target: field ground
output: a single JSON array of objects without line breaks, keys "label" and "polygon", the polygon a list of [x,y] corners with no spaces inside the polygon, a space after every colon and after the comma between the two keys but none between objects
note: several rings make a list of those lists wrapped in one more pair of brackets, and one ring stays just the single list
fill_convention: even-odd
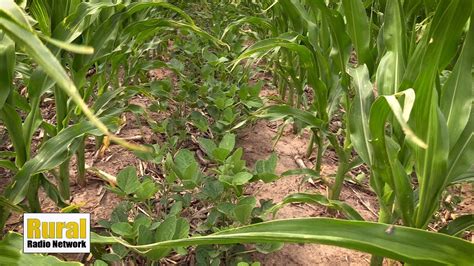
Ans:
[{"label": "field ground", "polygon": [[[279,158],[275,172],[279,175],[288,170],[305,167],[310,168],[314,167],[314,153],[308,160],[305,156],[310,134],[306,131],[299,135],[293,134],[291,126],[287,126],[274,147],[278,126],[282,123],[261,119],[237,131],[237,147],[242,147],[244,151],[244,157],[249,167],[253,167],[256,161],[264,159],[275,152]],[[264,265],[367,265],[370,261],[370,255],[355,251],[326,245],[308,244],[286,244],[281,250],[267,255],[256,252],[253,257]],[[79,206],[82,212],[91,214],[93,228],[100,229],[99,221],[109,219],[113,210],[121,200],[117,195],[106,190],[103,186],[108,183],[96,174],[88,172],[87,177],[87,186],[81,187],[72,179],[71,186],[71,204]],[[142,175],[151,174],[156,174],[157,169],[136,157],[132,152],[118,145],[112,144],[107,148],[102,156],[95,152],[94,138],[91,138],[88,144],[89,149],[86,153],[87,164],[114,176],[124,168],[131,165],[136,167]],[[245,194],[254,196],[259,200],[271,200],[276,203],[281,201],[288,195],[298,192],[303,192],[327,194],[329,188],[319,181],[308,180],[301,176],[287,176],[270,183],[262,183],[252,184],[246,189]],[[361,214],[366,221],[377,221],[377,200],[375,195],[370,189],[366,180],[360,184],[354,181],[355,176],[366,169],[358,168],[349,173],[353,178],[344,183],[340,199],[346,202]],[[299,204],[289,204],[279,210],[275,218],[316,217],[327,217],[344,218],[339,213],[332,211],[321,205]],[[121,128],[119,136],[137,143],[159,143],[160,139],[146,126],[139,127],[135,115],[125,114],[126,124]],[[457,207],[456,215],[474,213],[474,198],[468,184],[459,191],[463,200]],[[333,150],[328,150],[323,160],[321,176],[329,177],[335,175],[337,166],[337,157]],[[56,212],[60,211],[50,199],[41,190],[40,197],[44,212]],[[11,230],[22,232],[22,219],[20,215],[14,215],[7,221],[7,227]],[[130,103],[141,105],[148,105],[148,99],[139,96],[131,99]],[[266,85],[260,94],[264,98],[270,98],[276,93]],[[83,254],[63,256],[65,259],[82,260]],[[77,172],[74,158],[71,163],[71,176],[75,177]],[[163,79],[168,73],[157,70],[158,79]],[[155,113],[153,116],[158,119],[167,115]],[[43,110],[46,114],[49,110]]]},{"label": "field ground", "polygon": [[[474,260],[474,101],[473,82],[474,36],[473,1],[457,0],[406,1],[396,0],[348,0],[330,1],[298,0],[208,0],[192,1],[104,0],[0,0],[0,265],[45,264],[76,265],[208,265],[212,266],[309,265],[471,265]],[[89,254],[36,254],[52,250],[34,249],[35,254],[24,253],[25,228],[22,213],[91,213],[91,250]],[[77,223],[42,223],[49,231],[70,230]],[[67,253],[71,247],[59,247]]]}]

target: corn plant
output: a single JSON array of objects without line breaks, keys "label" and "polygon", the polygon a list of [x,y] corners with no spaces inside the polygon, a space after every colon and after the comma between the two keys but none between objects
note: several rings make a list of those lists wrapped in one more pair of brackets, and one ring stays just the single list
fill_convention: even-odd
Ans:
[{"label": "corn plant", "polygon": [[[351,40],[345,26],[342,14],[331,9],[321,1],[280,1],[271,8],[272,13],[272,20],[251,20],[255,27],[263,27],[267,24],[274,25],[269,34],[273,38],[268,38],[255,43],[234,60],[234,66],[243,60],[249,58],[261,58],[269,54],[273,65],[272,69],[278,78],[275,81],[281,98],[287,101],[287,104],[263,109],[257,116],[278,119],[291,117],[298,127],[307,127],[311,129],[312,136],[308,148],[307,157],[311,155],[315,144],[317,148],[317,155],[314,171],[303,170],[299,172],[312,173],[317,179],[320,175],[322,161],[328,142],[334,149],[339,159],[339,163],[329,195],[330,199],[338,199],[341,191],[344,178],[348,171],[361,163],[361,158],[351,156],[352,149],[349,136],[349,130],[343,126],[347,125],[347,114],[339,112],[339,106],[349,109],[351,102],[349,96],[349,75],[346,70],[350,54]],[[333,132],[330,128],[331,123],[337,116],[343,125],[342,132]],[[309,104],[304,92],[305,87],[311,88],[314,96],[313,102]],[[345,141],[340,143],[339,136],[343,134]],[[296,174],[297,170],[290,173]]]},{"label": "corn plant", "polygon": [[[372,170],[371,185],[379,197],[380,211],[379,222],[393,223],[401,219],[404,225],[425,229],[439,207],[442,193],[452,182],[463,182],[470,178],[472,165],[468,158],[472,155],[472,68],[473,22],[466,29],[466,24],[471,16],[472,4],[461,1],[442,1],[437,4],[436,10],[421,39],[412,49],[406,49],[409,42],[405,30],[408,26],[403,8],[399,1],[392,1],[386,5],[385,20],[382,28],[386,52],[382,57],[377,73],[376,80],[380,95],[375,101],[367,67],[361,66],[352,72],[357,93],[352,112],[352,137],[355,148]],[[444,83],[439,83],[439,72],[445,69],[451,61],[454,65]],[[467,30],[459,55],[456,54],[460,37]],[[418,183],[418,187],[412,188],[410,176],[415,176]],[[386,133],[386,122],[390,125],[390,133]],[[420,69],[420,64],[426,67]]]},{"label": "corn plant", "polygon": [[[146,68],[136,67],[144,58],[138,56],[136,61],[128,62],[126,55],[140,47],[165,27],[175,29],[179,28],[189,30],[216,43],[220,42],[196,26],[190,17],[177,7],[163,2],[149,2],[119,3],[107,2],[96,3],[73,1],[56,2],[35,0],[28,3],[32,17],[25,13],[23,9],[12,1],[4,1],[0,7],[0,24],[2,43],[1,55],[2,63],[2,83],[7,89],[2,91],[1,119],[6,127],[14,148],[15,166],[6,163],[16,173],[10,185],[4,193],[8,206],[17,205],[27,198],[30,211],[41,211],[38,196],[38,187],[43,187],[47,193],[60,207],[64,207],[69,199],[69,161],[72,155],[77,152],[78,156],[79,181],[84,183],[84,147],[85,135],[106,136],[111,140],[131,149],[147,151],[145,147],[127,142],[113,135],[108,128],[119,125],[118,114],[125,111],[124,100],[134,94],[125,94],[123,87],[109,92],[107,88],[114,85],[121,86],[119,79],[120,66],[127,66],[131,63],[133,67],[127,73],[126,80],[138,72],[146,71]],[[15,73],[15,50],[24,51],[39,67],[27,72],[29,79],[27,85],[28,99],[21,95],[14,89],[12,81]],[[52,93],[55,101],[56,123],[51,124],[42,119],[40,112],[41,97],[47,93]],[[32,159],[30,150],[33,136],[40,127],[47,137],[37,154]],[[151,12],[149,8],[160,8],[178,13],[185,21],[178,21],[166,18],[153,18],[161,14]],[[14,106],[18,100],[28,103],[21,109],[28,114],[24,121]],[[111,81],[99,78],[88,79],[88,72],[92,69],[98,73],[97,77],[109,75],[117,77]],[[46,171],[58,177],[58,186],[53,185],[45,175]],[[4,223],[9,213],[3,205],[0,225]],[[89,108],[86,103],[95,99],[97,104]],[[150,14],[154,15],[145,21],[141,19]],[[63,68],[67,63],[68,71]],[[32,26],[31,21],[38,22]],[[95,93],[96,86],[100,89]],[[41,39],[49,44],[44,44]]]}]

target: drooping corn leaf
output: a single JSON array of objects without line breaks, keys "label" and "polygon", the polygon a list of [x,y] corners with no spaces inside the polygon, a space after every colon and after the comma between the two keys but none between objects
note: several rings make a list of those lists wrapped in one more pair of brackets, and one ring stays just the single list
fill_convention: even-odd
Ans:
[{"label": "drooping corn leaf", "polygon": [[291,203],[299,203],[316,204],[324,206],[333,209],[341,211],[348,219],[353,220],[358,220],[362,221],[364,220],[360,214],[354,209],[346,203],[342,201],[336,200],[330,200],[325,196],[320,194],[300,193],[295,193],[287,196],[279,203],[270,209],[269,212],[273,212],[274,215],[280,209],[284,206]]},{"label": "drooping corn leaf", "polygon": [[455,236],[463,232],[464,231],[468,230],[473,227],[474,227],[474,214],[467,214],[469,215],[464,215],[457,218],[439,230],[438,232],[450,235]]},{"label": "drooping corn leaf", "polygon": [[34,265],[43,266],[49,265],[62,266],[83,265],[79,262],[68,262],[59,260],[57,257],[49,255],[33,254],[26,254],[22,252],[23,244],[23,236],[15,232],[11,232],[6,235],[0,242],[0,265]]},{"label": "drooping corn leaf", "polygon": [[285,105],[275,105],[264,109],[263,113],[257,115],[258,117],[267,118],[265,117],[273,118],[277,117],[278,118],[283,118],[289,116],[293,118],[302,122],[311,127],[320,129],[325,128],[325,123],[310,112],[302,110]]},{"label": "drooping corn leaf", "polygon": [[232,32],[235,28],[240,27],[245,24],[249,24],[263,29],[269,31],[274,34],[276,33],[276,29],[275,28],[267,19],[259,17],[251,16],[246,16],[242,18],[231,22],[224,30],[222,34],[220,39],[223,40],[229,32]]},{"label": "drooping corn leaf", "polygon": [[[390,114],[392,114],[402,129],[406,138],[412,145],[421,149],[427,149],[426,144],[417,137],[408,125],[408,121],[415,98],[414,91],[410,89],[391,95],[380,96],[373,104],[370,111],[369,123],[371,138],[370,142],[372,149],[371,167],[373,170],[373,184],[379,199],[385,198],[385,184],[389,185],[396,195],[395,201],[403,219],[405,225],[413,225],[414,202],[412,189],[409,178],[398,158],[400,147],[397,143],[390,138],[385,136],[385,124]],[[403,110],[401,104],[397,101],[397,97],[404,96]],[[385,206],[381,205],[385,208],[389,208],[391,206]]]},{"label": "drooping corn leaf", "polygon": [[143,253],[162,249],[195,245],[246,243],[272,243],[276,242],[297,243],[316,243],[336,246],[358,250],[418,265],[440,265],[445,264],[468,265],[474,260],[473,248],[474,244],[464,240],[446,235],[412,228],[370,222],[341,220],[325,218],[301,218],[295,219],[278,220],[260,223],[233,229],[222,231],[212,235],[165,241],[143,246],[132,246],[121,240],[114,237],[106,237],[92,234],[92,244],[107,244],[122,243]]}]

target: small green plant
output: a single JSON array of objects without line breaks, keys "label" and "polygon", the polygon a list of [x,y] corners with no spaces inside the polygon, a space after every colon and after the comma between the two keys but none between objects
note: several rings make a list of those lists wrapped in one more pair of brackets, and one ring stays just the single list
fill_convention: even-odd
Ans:
[{"label": "small green plant", "polygon": [[[236,136],[232,134],[225,134],[217,145],[211,139],[199,138],[199,146],[204,152],[209,163],[206,172],[202,171],[201,166],[196,159],[195,153],[187,149],[179,149],[174,156],[169,153],[163,160],[165,172],[163,182],[158,183],[150,177],[138,177],[134,167],[127,167],[120,171],[116,178],[117,185],[106,187],[111,191],[122,197],[125,201],[119,204],[113,212],[111,220],[100,222],[103,226],[130,243],[136,245],[143,245],[161,241],[185,238],[189,235],[217,232],[225,228],[250,224],[263,221],[267,212],[274,205],[269,201],[261,201],[258,207],[256,197],[244,195],[244,187],[250,183],[262,180],[269,183],[279,177],[274,173],[277,159],[276,154],[265,160],[257,161],[253,171],[248,171],[245,161],[241,159],[243,152],[242,148],[235,149]],[[203,247],[196,249],[196,254],[202,262],[213,264],[225,261],[229,263],[233,261],[246,260],[244,249],[240,244],[231,246],[216,246],[210,249]],[[98,257],[108,262],[123,260],[128,253],[128,248],[118,247],[114,244],[112,253],[104,253]],[[170,253],[171,249],[142,254],[149,261],[157,261]],[[196,206],[203,208],[205,216],[201,218],[196,218],[185,216]],[[258,245],[257,251],[270,252],[279,248],[280,244]],[[176,249],[175,252],[182,255],[187,254],[187,249]],[[191,221],[194,226],[190,229]]]}]

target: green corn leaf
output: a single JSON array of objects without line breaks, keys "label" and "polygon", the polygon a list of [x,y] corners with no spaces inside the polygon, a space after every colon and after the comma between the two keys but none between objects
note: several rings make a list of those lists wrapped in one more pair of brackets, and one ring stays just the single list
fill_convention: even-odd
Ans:
[{"label": "green corn leaf", "polygon": [[198,245],[245,243],[272,243],[276,242],[299,243],[316,243],[337,246],[361,251],[418,265],[440,265],[444,264],[467,265],[471,264],[474,259],[473,249],[474,244],[464,240],[445,235],[407,227],[360,221],[351,221],[323,218],[302,218],[298,219],[275,220],[223,231],[212,235],[160,242],[148,245],[134,246],[128,244],[122,240],[112,237],[106,237],[92,234],[92,244],[106,244],[121,243],[143,253],[159,249]]},{"label": "green corn leaf", "polygon": [[28,17],[25,14],[21,8],[13,1],[9,0],[4,0],[6,1],[1,1],[0,8],[0,17],[5,17],[11,20],[16,21],[18,24],[23,26],[28,30],[32,31],[32,28],[28,21],[29,21]]},{"label": "green corn leaf", "polygon": [[293,38],[286,39],[281,37],[277,38],[271,38],[263,40],[257,42],[251,46],[246,50],[236,59],[232,63],[232,70],[236,67],[238,63],[245,59],[249,58],[256,55],[261,55],[282,47],[287,49],[298,54],[302,64],[305,68],[309,69],[313,69],[315,65],[313,56],[310,50],[306,46],[295,43],[299,36],[292,36]]},{"label": "green corn leaf", "polygon": [[27,150],[29,150],[33,136],[36,131],[43,121],[41,116],[40,109],[41,95],[46,91],[52,88],[55,82],[47,76],[42,70],[38,69],[33,72],[28,82],[28,90],[30,102],[31,109],[24,122],[23,127],[23,134],[25,145],[27,145]]},{"label": "green corn leaf", "polygon": [[474,214],[467,214],[469,215],[464,215],[457,218],[439,230],[438,232],[450,235],[455,236],[463,232],[464,231],[468,230],[473,227],[474,227]]},{"label": "green corn leaf", "polygon": [[134,23],[130,25],[124,29],[124,33],[129,34],[137,39],[137,41],[141,43],[148,39],[163,28],[167,27],[175,29],[184,29],[189,30],[194,32],[200,36],[211,41],[217,45],[228,46],[228,45],[200,28],[193,24],[171,20],[158,18],[148,19],[144,21],[139,21]]},{"label": "green corn leaf", "polygon": [[[70,43],[79,37],[89,27],[98,19],[98,14],[105,9],[114,7],[118,5],[121,5],[120,0],[118,4],[113,3],[109,3],[105,1],[98,2],[82,2],[76,7],[75,11],[63,19],[60,23],[56,24],[52,24],[55,28],[52,34],[52,37],[66,44]],[[64,13],[64,10],[60,11]]]},{"label": "green corn leaf", "polygon": [[[391,111],[399,124],[400,124],[407,139],[416,146],[422,149],[427,149],[427,144],[422,141],[413,131],[408,124],[408,120],[410,117],[415,100],[415,94],[413,89],[409,89],[404,91],[397,93],[393,95],[388,95],[379,97],[374,103],[371,108],[370,121],[371,126],[370,127],[373,132],[372,127],[378,127],[381,123],[382,118],[387,111]],[[404,100],[403,109],[396,98],[404,95]],[[372,138],[383,136],[380,132],[377,136],[372,136]],[[379,126],[378,131],[381,131]]]},{"label": "green corn leaf", "polygon": [[229,32],[233,31],[234,29],[238,27],[242,27],[242,25],[248,24],[261,28],[274,34],[276,33],[276,29],[275,28],[267,19],[259,17],[249,16],[247,16],[240,19],[231,22],[224,30],[222,34],[220,39],[223,40]]},{"label": "green corn leaf", "polygon": [[291,22],[295,31],[299,33],[301,33],[306,30],[306,25],[304,21],[307,16],[307,15],[299,0],[298,1],[292,0],[282,0],[278,1],[278,3],[282,8],[283,12],[285,15]]},{"label": "green corn leaf", "polygon": [[474,100],[472,71],[474,56],[474,22],[471,17],[471,24],[461,52],[454,68],[448,79],[442,89],[440,100],[440,107],[445,117],[449,131],[449,141],[451,149],[455,145],[457,141],[467,124],[471,113],[472,103]]},{"label": "green corn leaf", "polygon": [[19,206],[12,203],[4,197],[2,196],[0,196],[0,206],[1,206],[11,211],[17,212],[20,213],[24,213],[24,210]]},{"label": "green corn leaf", "polygon": [[[94,47],[95,53],[91,55],[76,56],[74,59],[74,68],[83,72],[88,70],[90,64],[108,55],[112,54],[107,47],[116,41],[116,37],[119,31],[115,25],[129,18],[138,12],[152,8],[163,8],[172,10],[179,14],[193,30],[197,29],[194,22],[191,17],[184,12],[184,11],[173,5],[165,2],[141,2],[139,3],[133,3],[129,5],[121,12],[117,12],[97,27],[93,33],[89,40],[88,45]],[[81,23],[81,20],[77,21]]]},{"label": "green corn leaf", "polygon": [[349,127],[351,140],[355,149],[364,162],[371,164],[372,154],[370,141],[369,116],[371,104],[374,100],[372,84],[370,80],[368,69],[364,64],[355,69],[350,69],[349,72],[353,80],[354,86],[356,93],[351,108],[350,112]]},{"label": "green corn leaf", "polygon": [[48,42],[66,51],[79,54],[92,54],[94,53],[94,49],[92,47],[88,46],[80,45],[69,43],[64,42],[56,39],[51,38],[43,34],[38,34],[39,37]]},{"label": "green corn leaf", "polygon": [[313,1],[308,1],[308,4],[313,11],[314,12],[320,11],[321,12],[329,27],[332,41],[332,47],[330,55],[338,69],[338,70],[345,80],[346,66],[349,59],[351,46],[351,41],[349,36],[346,32],[344,21],[340,13],[334,10],[329,9],[326,5],[324,1],[320,0]]},{"label": "green corn leaf", "polygon": [[263,114],[256,115],[263,118],[268,117],[284,117],[289,116],[306,124],[311,127],[315,128],[324,129],[325,127],[325,123],[310,112],[298,109],[285,105],[276,105],[265,108],[265,109]]},{"label": "green corn leaf", "polygon": [[343,0],[342,2],[345,16],[347,21],[347,29],[357,54],[358,64],[362,65],[366,64],[370,69],[373,69],[373,63],[371,45],[371,34],[370,29],[369,22],[363,2],[360,0]]},{"label": "green corn leaf", "polygon": [[8,131],[11,140],[16,154],[15,164],[18,168],[22,167],[24,163],[28,160],[29,153],[27,150],[26,145],[23,138],[22,122],[21,118],[15,109],[9,104],[5,103],[2,110],[0,108],[0,118],[3,122]]},{"label": "green corn leaf", "polygon": [[417,96],[413,109],[414,116],[412,122],[414,132],[428,145],[428,149],[415,148],[415,165],[419,186],[419,200],[415,216],[415,227],[425,228],[439,205],[439,201],[442,192],[449,182],[447,172],[448,168],[449,140],[448,130],[445,118],[438,105],[439,99],[435,84],[436,79],[439,69],[444,69],[456,52],[460,36],[472,12],[472,1],[440,1],[432,20],[427,42],[419,45],[426,45],[421,61],[416,62],[424,67],[413,84]]},{"label": "green corn leaf", "polygon": [[281,174],[282,176],[299,175],[309,175],[313,177],[320,177],[320,174],[316,171],[312,169],[306,168],[304,169],[296,169],[288,170],[284,172]]},{"label": "green corn leaf", "polygon": [[426,141],[428,145],[428,149],[416,149],[416,162],[417,176],[419,184],[419,199],[416,211],[416,227],[424,228],[431,219],[432,216],[439,206],[439,201],[442,192],[448,183],[447,168],[449,148],[447,127],[443,115],[437,106],[433,103],[432,107],[426,111],[431,115],[427,118],[430,131]]},{"label": "green corn leaf", "polygon": [[474,108],[471,108],[471,113],[467,124],[457,142],[454,146],[449,153],[448,164],[448,168],[447,175],[449,182],[460,182],[465,179],[466,181],[474,176],[472,172],[474,165],[472,159],[474,156]]},{"label": "green corn leaf", "polygon": [[0,241],[0,264],[5,265],[29,265],[48,266],[46,265],[62,266],[83,265],[79,262],[67,262],[59,260],[57,257],[49,255],[31,254],[25,254],[22,252],[23,244],[23,236],[15,232],[11,232],[6,235],[3,240]]},{"label": "green corn leaf", "polygon": [[38,26],[43,34],[48,35],[46,36],[51,36],[51,18],[49,13],[48,10],[47,2],[45,1],[32,1],[30,7],[29,5],[29,9],[32,15],[36,20],[38,22]]},{"label": "green corn leaf", "polygon": [[[51,169],[58,166],[68,158],[67,154],[70,145],[76,138],[86,134],[97,135],[101,135],[101,133],[97,131],[91,122],[84,121],[62,130],[59,134],[45,142],[41,147],[36,156],[27,162],[25,164],[15,176],[13,183],[9,186],[5,192],[5,196],[15,204],[20,203],[25,197],[30,179],[32,175]],[[102,120],[106,125],[111,126],[118,123],[117,119],[113,117],[109,117]]]},{"label": "green corn leaf", "polygon": [[[402,129],[405,134],[406,139],[416,147],[427,148],[425,143],[416,136],[408,125],[408,121],[415,98],[414,91],[410,89],[393,95],[381,96],[375,101],[370,110],[369,123],[371,138],[370,142],[372,147],[371,167],[373,171],[374,188],[379,198],[383,198],[386,196],[384,187],[386,182],[395,192],[397,204],[402,215],[403,220],[406,225],[413,225],[414,203],[410,180],[398,158],[400,147],[395,141],[385,136],[385,124],[390,114],[392,114]],[[404,95],[404,100],[403,109],[396,98]]]},{"label": "green corn leaf", "polygon": [[131,15],[144,9],[151,8],[156,8],[160,7],[168,9],[174,11],[184,18],[186,22],[192,25],[196,25],[195,24],[192,18],[184,11],[176,6],[166,2],[141,2],[139,3],[134,3],[129,6],[127,12],[127,14]]},{"label": "green corn leaf", "polygon": [[383,43],[385,46],[386,52],[380,61],[377,71],[377,84],[379,95],[389,95],[398,92],[404,74],[406,62],[405,61],[406,47],[405,43],[406,38],[405,25],[402,8],[399,0],[388,1],[384,15],[385,17],[383,27]]},{"label": "green corn leaf", "polygon": [[316,204],[324,206],[333,209],[341,211],[348,219],[353,220],[359,220],[363,221],[364,220],[360,214],[354,209],[349,205],[344,202],[336,200],[331,200],[324,196],[320,194],[300,193],[296,193],[287,196],[279,203],[270,209],[269,212],[272,212],[274,216],[277,211],[287,204],[294,203],[299,203]]},{"label": "green corn leaf", "polygon": [[[382,153],[376,151],[375,156],[379,158],[373,161],[381,162],[374,169],[378,168],[378,174],[386,174],[383,170],[381,171],[379,167],[384,163],[389,166],[388,175],[391,179],[389,183],[394,191],[395,196],[396,210],[395,212],[401,216],[405,226],[413,226],[413,222],[415,198],[412,188],[410,176],[405,171],[405,169],[399,159],[400,147],[392,138],[386,138],[385,143],[385,150],[382,150]],[[374,149],[378,148],[374,143]]]},{"label": "green corn leaf", "polygon": [[18,169],[14,163],[12,161],[8,160],[0,159],[0,168],[3,168],[11,170],[11,171],[16,172]]},{"label": "green corn leaf", "polygon": [[13,41],[7,36],[2,32],[0,30],[0,88],[2,88],[0,91],[0,110],[2,109],[4,104],[9,96],[13,88],[12,82],[13,78],[15,63],[15,45]]}]

